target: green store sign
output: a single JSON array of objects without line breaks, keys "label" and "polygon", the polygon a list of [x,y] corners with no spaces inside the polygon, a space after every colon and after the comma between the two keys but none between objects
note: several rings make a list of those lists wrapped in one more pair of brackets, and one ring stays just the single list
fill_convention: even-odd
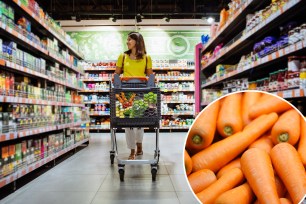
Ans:
[{"label": "green store sign", "polygon": [[[195,45],[201,41],[201,36],[205,33],[202,31],[155,31],[141,31],[145,41],[147,53],[151,55],[152,59],[187,59],[194,60],[194,51]],[[120,53],[124,52],[127,48],[126,43],[127,36],[130,31],[79,31],[75,32],[67,32],[79,45],[81,50],[84,54],[86,60],[98,61],[101,60],[116,60]]]}]

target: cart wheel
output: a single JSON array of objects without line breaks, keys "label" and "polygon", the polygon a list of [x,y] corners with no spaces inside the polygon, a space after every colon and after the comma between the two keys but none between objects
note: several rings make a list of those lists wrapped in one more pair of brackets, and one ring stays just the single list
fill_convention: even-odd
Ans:
[{"label": "cart wheel", "polygon": [[111,154],[110,156],[111,164],[114,164],[114,159],[115,155]]},{"label": "cart wheel", "polygon": [[124,170],[123,169],[119,169],[120,181],[123,182],[124,180]]},{"label": "cart wheel", "polygon": [[153,168],[151,170],[152,177],[152,181],[156,181],[157,169]]}]

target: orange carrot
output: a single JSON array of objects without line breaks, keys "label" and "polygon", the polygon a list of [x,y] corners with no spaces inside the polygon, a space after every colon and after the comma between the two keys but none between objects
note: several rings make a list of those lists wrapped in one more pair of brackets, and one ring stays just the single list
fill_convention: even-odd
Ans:
[{"label": "orange carrot", "polygon": [[220,102],[218,100],[211,104],[198,115],[188,133],[188,137],[186,143],[186,149],[193,153],[196,153],[202,150],[206,147],[210,145],[213,141],[216,128],[216,123],[219,111],[219,106]]},{"label": "orange carrot", "polygon": [[293,145],[295,145],[299,139],[300,135],[300,124],[301,126],[300,118],[300,114],[294,109],[290,109],[282,114],[279,118],[278,120],[272,128],[271,133],[272,143],[277,144],[281,142],[287,142]]},{"label": "orange carrot", "polygon": [[204,169],[193,173],[188,176],[188,180],[190,185],[193,190],[194,193],[199,193],[211,184],[217,180],[216,175],[211,170],[207,169]]},{"label": "orange carrot", "polygon": [[241,107],[242,97],[242,93],[234,93],[224,98],[224,100],[222,106],[221,106],[217,121],[217,129],[220,135],[224,137],[227,137],[232,135],[242,130],[243,126],[242,119]]},{"label": "orange carrot", "polygon": [[276,188],[274,174],[272,165],[271,160],[268,154],[263,150],[255,148],[251,148],[244,152],[241,158],[241,169],[253,191],[257,197],[257,198],[261,204],[269,204],[280,203]]},{"label": "orange carrot", "polygon": [[300,139],[298,147],[298,152],[301,158],[303,164],[306,168],[306,122],[304,118],[304,117],[301,116],[301,130]]},{"label": "orange carrot", "polygon": [[248,204],[252,202],[254,200],[255,196],[253,192],[248,183],[245,183],[237,187],[227,191],[223,193],[216,199],[215,204]]},{"label": "orange carrot", "polygon": [[276,113],[272,113],[268,115],[263,115],[253,121],[248,125],[250,127],[244,130],[211,145],[205,149],[196,154],[192,156],[193,166],[193,171],[197,171],[203,169],[209,169],[216,172],[222,167],[235,158],[240,154],[252,143],[259,137],[272,127],[279,117]]},{"label": "orange carrot", "polygon": [[249,111],[250,107],[256,103],[259,99],[261,96],[261,92],[252,91],[248,91],[248,92],[243,93],[242,100],[242,114],[243,126],[245,126],[251,122],[251,119],[249,117]]},{"label": "orange carrot", "polygon": [[269,155],[271,150],[273,147],[273,143],[271,137],[268,135],[266,135],[261,137],[249,146],[249,150],[251,148],[256,148],[264,150],[265,150]]},{"label": "orange carrot", "polygon": [[298,153],[294,147],[288,143],[282,143],[275,145],[271,151],[271,157],[274,168],[278,175],[281,179],[286,187],[292,199],[293,203],[297,203],[301,201],[301,199],[305,196],[306,192],[306,176],[304,167]]},{"label": "orange carrot", "polygon": [[253,119],[263,114],[267,114],[272,112],[281,113],[293,107],[286,101],[276,96],[272,96],[268,97],[268,96],[261,100],[250,108],[249,112],[249,116],[252,120]]},{"label": "orange carrot", "polygon": [[276,175],[275,176],[275,180],[277,192],[279,197],[284,197],[286,193],[287,189],[286,191],[286,188],[280,178]]},{"label": "orange carrot", "polygon": [[235,187],[241,183],[244,179],[244,177],[240,169],[236,168],[228,172],[215,182],[213,183],[209,186],[199,193],[196,194],[199,199],[202,203],[209,204],[214,202],[218,196],[227,191]]},{"label": "orange carrot", "polygon": [[230,170],[234,168],[241,168],[240,161],[240,157],[238,158],[234,160],[233,160],[229,163],[224,166],[218,171],[217,176],[218,179],[223,175]]},{"label": "orange carrot", "polygon": [[289,199],[285,198],[280,198],[280,203],[283,204],[292,204],[292,203]]},{"label": "orange carrot", "polygon": [[192,172],[192,161],[187,151],[185,149],[184,154],[184,159],[185,169],[187,176]]}]

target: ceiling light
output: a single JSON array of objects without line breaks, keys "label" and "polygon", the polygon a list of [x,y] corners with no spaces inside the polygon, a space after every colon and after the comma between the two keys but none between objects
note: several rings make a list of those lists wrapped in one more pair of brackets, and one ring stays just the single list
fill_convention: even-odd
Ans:
[{"label": "ceiling light", "polygon": [[137,23],[142,22],[142,20],[143,16],[141,14],[137,14],[135,17]]},{"label": "ceiling light", "polygon": [[215,19],[211,17],[210,16],[207,20],[208,23],[211,24],[215,21]]},{"label": "ceiling light", "polygon": [[110,20],[113,22],[116,22],[117,19],[116,18],[113,14],[109,19]]},{"label": "ceiling light", "polygon": [[170,17],[169,16],[165,16],[164,18],[163,16],[163,20],[167,21],[165,22],[170,22]]},{"label": "ceiling light", "polygon": [[80,14],[77,14],[76,16],[76,20],[75,18],[76,22],[80,22],[81,21],[81,17]]}]

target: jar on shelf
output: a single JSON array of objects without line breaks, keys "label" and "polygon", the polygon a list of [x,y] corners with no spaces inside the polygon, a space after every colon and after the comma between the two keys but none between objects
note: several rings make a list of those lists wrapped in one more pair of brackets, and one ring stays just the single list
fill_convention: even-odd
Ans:
[{"label": "jar on shelf", "polygon": [[250,81],[248,86],[248,90],[256,90],[257,85],[256,82],[257,81]]},{"label": "jar on shelf", "polygon": [[269,89],[269,78],[267,77],[265,78],[263,78],[263,91],[268,91]]},{"label": "jar on shelf", "polygon": [[291,56],[289,57],[288,58],[288,71],[291,72],[295,72],[299,71],[300,67],[300,57],[296,56]]},{"label": "jar on shelf", "polygon": [[278,71],[277,82],[277,84],[278,82],[277,87],[278,92],[279,90],[283,90],[284,89],[285,79],[285,71],[282,69]]},{"label": "jar on shelf", "polygon": [[306,89],[306,68],[302,68],[300,71],[300,84],[299,85],[300,89]]},{"label": "jar on shelf", "polygon": [[279,6],[277,2],[273,2],[271,5],[271,13],[274,13],[278,11],[279,9],[279,7],[277,6]]}]

